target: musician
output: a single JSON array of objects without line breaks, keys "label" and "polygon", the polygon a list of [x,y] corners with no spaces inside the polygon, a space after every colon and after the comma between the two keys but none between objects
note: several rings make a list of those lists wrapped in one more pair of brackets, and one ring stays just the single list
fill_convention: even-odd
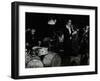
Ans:
[{"label": "musician", "polygon": [[26,28],[26,48],[30,50],[33,48],[31,47],[38,45],[37,35],[36,34],[36,29],[32,29],[28,28],[27,30]]},{"label": "musician", "polygon": [[62,66],[69,66],[70,64],[70,57],[72,54],[71,55],[72,49],[71,39],[72,35],[72,21],[70,20],[69,19],[65,26],[64,31],[64,52],[61,56],[62,60]]},{"label": "musician", "polygon": [[[80,43],[80,49],[81,59],[81,63],[82,65],[86,64],[84,65],[88,64],[89,56],[89,26],[87,26],[84,28],[84,32]],[[84,50],[83,51],[83,49],[84,49]]]},{"label": "musician", "polygon": [[[72,31],[73,29],[72,29],[72,21],[71,20],[68,20],[67,24],[66,24],[66,29],[65,29],[65,47],[67,48],[65,49],[67,54],[67,55],[70,55],[72,50],[71,48],[71,43],[72,43],[71,40],[72,39],[72,32],[74,32]],[[66,49],[67,49],[67,50]]]},{"label": "musician", "polygon": [[67,24],[66,25],[66,29],[67,29],[70,36],[70,39],[72,39],[72,35],[74,31],[72,23],[72,20],[68,20]]}]

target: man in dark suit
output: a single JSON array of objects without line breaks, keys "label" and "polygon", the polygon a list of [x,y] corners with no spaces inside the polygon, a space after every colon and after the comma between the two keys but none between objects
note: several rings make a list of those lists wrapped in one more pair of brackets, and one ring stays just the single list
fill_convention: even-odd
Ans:
[{"label": "man in dark suit", "polygon": [[72,26],[71,22],[73,21],[69,20],[65,26],[64,29],[64,54],[62,56],[62,66],[69,66],[70,64],[70,57],[72,54],[72,46],[71,42],[72,32],[71,26]]}]

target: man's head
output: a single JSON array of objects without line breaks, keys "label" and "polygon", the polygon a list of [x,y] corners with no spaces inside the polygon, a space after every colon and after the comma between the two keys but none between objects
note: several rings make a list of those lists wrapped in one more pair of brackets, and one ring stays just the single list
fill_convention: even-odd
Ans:
[{"label": "man's head", "polygon": [[68,26],[70,26],[72,25],[72,20],[68,20],[68,24],[67,22]]},{"label": "man's head", "polygon": [[32,29],[31,32],[32,35],[34,35],[36,31],[35,29]]}]

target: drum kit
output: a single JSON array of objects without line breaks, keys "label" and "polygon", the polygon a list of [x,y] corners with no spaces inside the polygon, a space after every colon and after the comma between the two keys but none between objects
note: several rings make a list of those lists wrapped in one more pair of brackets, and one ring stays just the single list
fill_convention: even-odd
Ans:
[{"label": "drum kit", "polygon": [[26,60],[25,64],[26,62],[26,68],[34,68],[47,67],[54,67],[62,65],[61,64],[61,58],[58,54],[54,52],[48,51],[48,48],[44,47],[33,47],[32,50],[35,51],[36,54],[32,56],[31,55],[27,53],[25,57],[25,62]]}]

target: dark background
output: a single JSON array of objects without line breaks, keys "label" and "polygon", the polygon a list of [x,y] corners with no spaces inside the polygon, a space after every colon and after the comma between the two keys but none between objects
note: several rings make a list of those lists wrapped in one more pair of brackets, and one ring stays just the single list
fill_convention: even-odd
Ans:
[{"label": "dark background", "polygon": [[[57,31],[61,30],[64,30],[65,27],[67,22],[69,21],[67,20],[72,20],[72,25],[76,26],[74,27],[79,27],[79,29],[82,28],[87,25],[89,26],[89,16],[87,15],[76,15],[62,14],[56,14],[42,13],[32,13],[26,12],[26,30],[28,28],[32,29],[32,28],[37,30],[37,34],[41,36],[38,37],[43,37],[43,35],[46,35],[53,30],[55,31],[59,30]],[[54,19],[58,20],[57,21],[56,25],[52,26],[47,24],[49,23],[48,22],[51,18]]]},{"label": "dark background", "polygon": [[40,29],[38,27],[42,26],[41,30],[42,29],[46,29],[44,28],[48,29],[49,28],[43,25],[47,25],[48,21],[50,18],[57,19],[57,25],[56,23],[57,27],[57,28],[61,27],[61,26],[66,24],[69,19],[73,20],[72,21],[72,24],[80,26],[78,25],[81,25],[81,27],[84,26],[88,25],[89,27],[89,16],[87,15],[76,15],[62,14],[54,14],[40,13],[32,13],[26,12],[26,29],[28,27],[33,28],[31,27],[38,29]]}]

